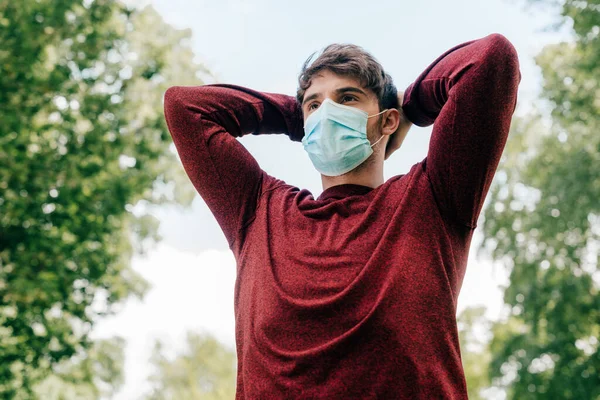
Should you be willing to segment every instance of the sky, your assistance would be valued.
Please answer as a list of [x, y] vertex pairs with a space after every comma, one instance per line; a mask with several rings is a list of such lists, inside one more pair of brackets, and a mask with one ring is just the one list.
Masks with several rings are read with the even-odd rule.
[[[177, 28], [192, 30], [192, 45], [197, 57], [212, 73], [211, 82], [232, 83], [264, 91], [295, 95], [297, 75], [304, 60], [314, 52], [333, 42], [356, 43], [374, 55], [393, 78], [399, 90], [403, 90], [439, 55], [454, 45], [500, 32], [513, 43], [519, 56], [522, 79], [519, 89], [516, 115], [524, 115], [541, 102], [537, 98], [541, 85], [540, 72], [533, 59], [545, 44], [555, 42], [566, 36], [565, 31], [556, 34], [541, 31], [553, 20], [542, 10], [524, 8], [523, 1], [491, 0], [347, 1], [203, 0], [130, 0], [129, 4], [154, 6], [167, 22]], [[189, 210], [172, 207], [163, 207], [152, 211], [160, 219], [163, 241], [145, 257], [135, 256], [131, 266], [150, 282], [152, 287], [143, 301], [130, 299], [118, 314], [98, 322], [93, 335], [100, 338], [118, 335], [127, 339], [125, 370], [125, 385], [115, 399], [136, 399], [147, 390], [146, 377], [151, 371], [148, 362], [154, 339], [162, 339], [172, 351], [181, 351], [187, 330], [210, 332], [231, 349], [235, 347], [233, 301], [235, 260], [216, 221], [201, 198], [197, 196]], [[239, 139], [266, 172], [296, 186], [310, 190], [315, 198], [322, 192], [320, 177], [299, 143], [291, 142], [285, 135], [249, 136]], [[458, 302], [459, 312], [468, 306], [486, 305], [488, 318], [496, 319], [502, 317], [502, 286], [507, 283], [507, 273], [501, 266], [484, 257], [477, 257], [476, 250], [483, 237], [478, 227], [474, 233], [466, 275]], [[384, 165], [384, 179], [408, 172], [411, 166], [426, 157], [432, 127], [422, 128], [413, 125], [402, 146]]]

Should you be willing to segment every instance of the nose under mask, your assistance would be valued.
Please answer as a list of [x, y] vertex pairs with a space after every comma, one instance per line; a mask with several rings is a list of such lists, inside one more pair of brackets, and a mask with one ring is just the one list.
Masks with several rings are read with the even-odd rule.
[[343, 105], [326, 98], [318, 109], [307, 118], [304, 127], [305, 134], [302, 140], [303, 146], [316, 169], [322, 174], [328, 176], [339, 176], [352, 170], [364, 162], [373, 152], [372, 148], [382, 139], [383, 135], [372, 145], [369, 141], [367, 135], [367, 122], [369, 118], [377, 116], [388, 110], [387, 109], [370, 116], [364, 111], [357, 108]]

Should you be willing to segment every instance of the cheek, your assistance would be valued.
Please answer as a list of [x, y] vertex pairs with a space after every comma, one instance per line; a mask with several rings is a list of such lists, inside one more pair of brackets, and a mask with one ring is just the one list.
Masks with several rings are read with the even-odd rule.
[[376, 118], [369, 119], [367, 125], [367, 135], [369, 138], [373, 138], [380, 135], [381, 128], [380, 126], [380, 122], [378, 117], [374, 117]]

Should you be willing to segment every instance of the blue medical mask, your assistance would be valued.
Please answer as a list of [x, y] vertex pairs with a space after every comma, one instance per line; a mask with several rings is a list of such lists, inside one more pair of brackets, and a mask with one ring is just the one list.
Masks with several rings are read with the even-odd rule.
[[322, 174], [328, 176], [339, 176], [352, 170], [364, 162], [373, 152], [372, 148], [381, 140], [383, 136], [371, 145], [367, 137], [367, 120], [388, 110], [387, 109], [370, 116], [364, 111], [357, 108], [339, 104], [327, 98], [307, 119], [304, 125], [305, 134], [302, 140], [303, 146], [316, 169]]

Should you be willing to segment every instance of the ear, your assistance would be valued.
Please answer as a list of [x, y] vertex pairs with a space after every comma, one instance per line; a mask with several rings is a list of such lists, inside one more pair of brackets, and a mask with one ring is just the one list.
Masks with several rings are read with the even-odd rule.
[[396, 132], [399, 126], [400, 122], [400, 112], [396, 109], [392, 108], [387, 111], [383, 115], [383, 119], [382, 126], [381, 130], [383, 135], [391, 135]]

